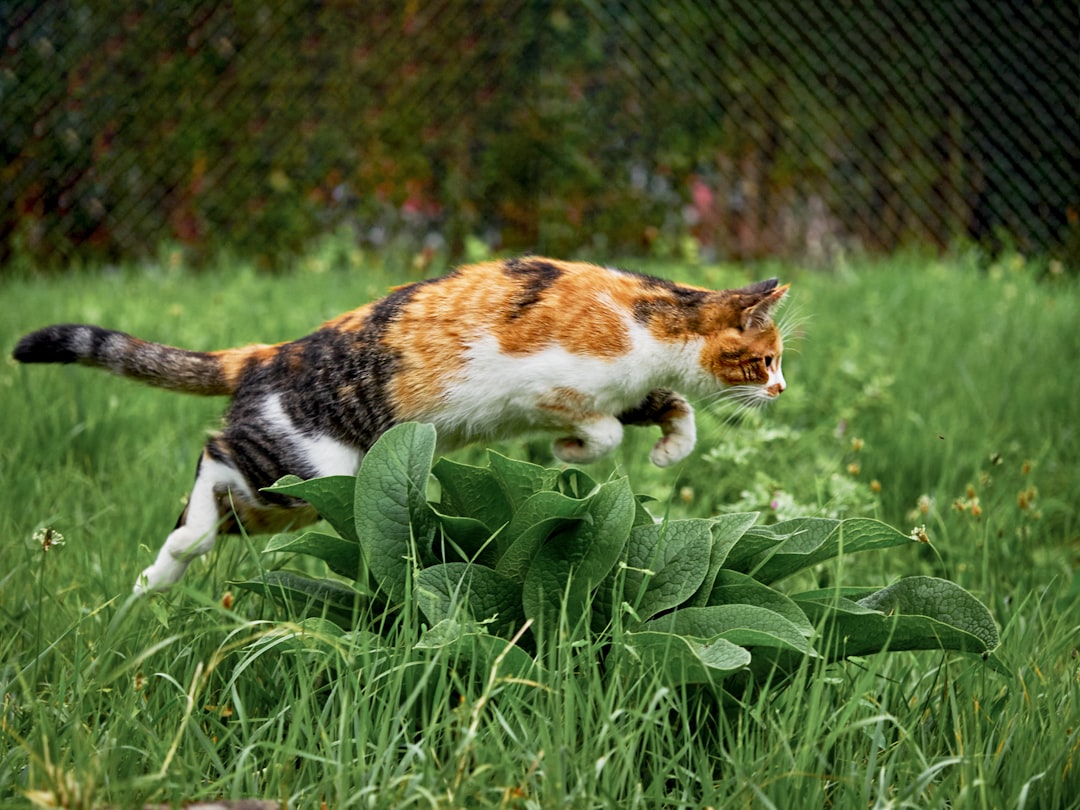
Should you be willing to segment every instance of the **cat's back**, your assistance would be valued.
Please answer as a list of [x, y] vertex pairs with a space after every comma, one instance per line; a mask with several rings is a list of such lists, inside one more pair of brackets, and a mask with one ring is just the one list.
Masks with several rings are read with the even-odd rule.
[[629, 349], [628, 331], [635, 319], [635, 307], [650, 285], [666, 283], [645, 276], [583, 262], [571, 262], [532, 256], [467, 265], [439, 278], [405, 287], [395, 292], [408, 299], [386, 331], [386, 343], [406, 352], [417, 347], [418, 336], [427, 349], [447, 359], [479, 340], [495, 340], [501, 352], [513, 356], [531, 355], [555, 344], [577, 355], [609, 357], [625, 353]]
[[546, 391], [604, 387], [609, 376], [632, 379], [639, 374], [643, 333], [649, 332], [639, 304], [645, 299], [670, 296], [675, 285], [649, 277], [581, 262], [566, 262], [536, 256], [466, 265], [442, 277], [400, 288], [365, 312], [363, 319], [368, 331], [376, 321], [384, 324], [380, 345], [394, 356], [396, 373], [389, 389], [398, 417], [438, 422], [449, 410], [478, 425], [508, 418], [517, 409], [527, 410]]
[[363, 354], [364, 377], [374, 376], [398, 391], [408, 390], [413, 398], [435, 397], [447, 379], [462, 373], [468, 364], [484, 356], [525, 359], [556, 349], [571, 356], [609, 361], [627, 357], [643, 330], [665, 337], [653, 324], [655, 311], [665, 303], [675, 306], [700, 291], [646, 275], [585, 263], [530, 256], [464, 265], [443, 276], [407, 284], [392, 290], [387, 296], [327, 321], [319, 330], [295, 342], [268, 348], [253, 359], [258, 367], [273, 366], [276, 372], [289, 377], [318, 367], [320, 374], [331, 375], [336, 367], [353, 371]]

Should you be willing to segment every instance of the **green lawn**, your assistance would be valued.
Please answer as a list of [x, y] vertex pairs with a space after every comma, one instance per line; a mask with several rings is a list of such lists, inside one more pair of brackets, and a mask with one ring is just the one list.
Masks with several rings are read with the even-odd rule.
[[[761, 509], [764, 521], [792, 515], [875, 516], [906, 531], [924, 524], [933, 545], [904, 547], [816, 571], [817, 580], [886, 583], [902, 575], [927, 574], [953, 579], [985, 602], [1001, 626], [1003, 675], [972, 655], [892, 653], [833, 665], [807, 662], [786, 688], [766, 689], [722, 706], [704, 692], [609, 678], [590, 639], [550, 647], [542, 679], [498, 680], [415, 643], [421, 631], [414, 609], [377, 649], [363, 631], [341, 638], [296, 634], [282, 609], [249, 593], [226, 598], [229, 582], [258, 572], [266, 537], [228, 540], [167, 595], [134, 601], [128, 593], [179, 515], [206, 432], [224, 404], [153, 390], [82, 368], [0, 366], [0, 535], [7, 564], [0, 569], [0, 681], [0, 802], [52, 801], [71, 808], [248, 796], [287, 801], [290, 807], [696, 807], [1071, 807], [1080, 793], [1080, 576], [1080, 442], [1079, 287], [1072, 279], [1042, 280], [1016, 256], [980, 270], [968, 258], [945, 261], [908, 257], [828, 272], [625, 263], [688, 282], [723, 287], [776, 273], [794, 284], [789, 313], [798, 326], [783, 367], [790, 387], [772, 409], [735, 423], [723, 413], [701, 414], [698, 452], [674, 471], [648, 467], [649, 432], [634, 431], [614, 458], [591, 471], [596, 479], [617, 470], [674, 516]], [[289, 276], [271, 277], [234, 264], [198, 275], [168, 262], [99, 273], [0, 281], [0, 335], [6, 354], [25, 331], [53, 322], [85, 321], [196, 349], [288, 339], [417, 275], [347, 252], [312, 256]], [[504, 454], [548, 463], [545, 440], [500, 445]], [[44, 554], [34, 532], [48, 527], [63, 534], [66, 544]]]

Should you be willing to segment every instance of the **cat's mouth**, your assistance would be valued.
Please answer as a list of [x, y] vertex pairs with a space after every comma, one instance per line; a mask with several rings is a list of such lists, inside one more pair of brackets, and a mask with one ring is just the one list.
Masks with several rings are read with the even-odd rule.
[[766, 394], [772, 399], [778, 397], [786, 388], [786, 382], [781, 369], [780, 359], [778, 357], [770, 369], [769, 377], [764, 388]]

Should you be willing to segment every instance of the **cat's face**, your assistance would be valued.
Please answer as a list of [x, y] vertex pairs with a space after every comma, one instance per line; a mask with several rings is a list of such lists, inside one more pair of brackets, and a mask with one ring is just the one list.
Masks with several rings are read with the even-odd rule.
[[772, 321], [762, 325], [743, 330], [735, 329], [726, 329], [707, 338], [701, 356], [702, 366], [725, 385], [745, 387], [746, 391], [743, 397], [747, 402], [765, 402], [773, 400], [785, 390], [786, 384], [782, 370], [783, 341], [780, 330]]
[[736, 388], [734, 392], [745, 404], [760, 404], [774, 400], [786, 389], [786, 383], [782, 370], [783, 340], [782, 331], [772, 319], [771, 312], [787, 292], [787, 285], [778, 288], [773, 280], [734, 291], [718, 304], [710, 329], [706, 331], [700, 358], [701, 368], [723, 386]]

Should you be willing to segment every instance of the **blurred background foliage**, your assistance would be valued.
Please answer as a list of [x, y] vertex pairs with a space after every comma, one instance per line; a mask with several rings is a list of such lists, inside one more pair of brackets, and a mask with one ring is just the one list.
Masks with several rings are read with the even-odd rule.
[[887, 252], [913, 244], [944, 248], [960, 239], [1046, 254], [1075, 269], [1080, 259], [1080, 5], [1067, 1], [904, 0], [875, 2], [688, 0], [404, 0], [231, 0], [10, 0], [0, 7], [0, 260], [29, 259], [34, 266], [155, 256], [163, 244], [180, 245], [194, 262], [229, 251], [273, 267], [327, 232], [342, 232], [359, 244], [460, 254], [475, 237], [493, 249], [571, 254], [668, 254], [688, 244], [708, 259], [783, 257], [824, 265], [842, 251]]

